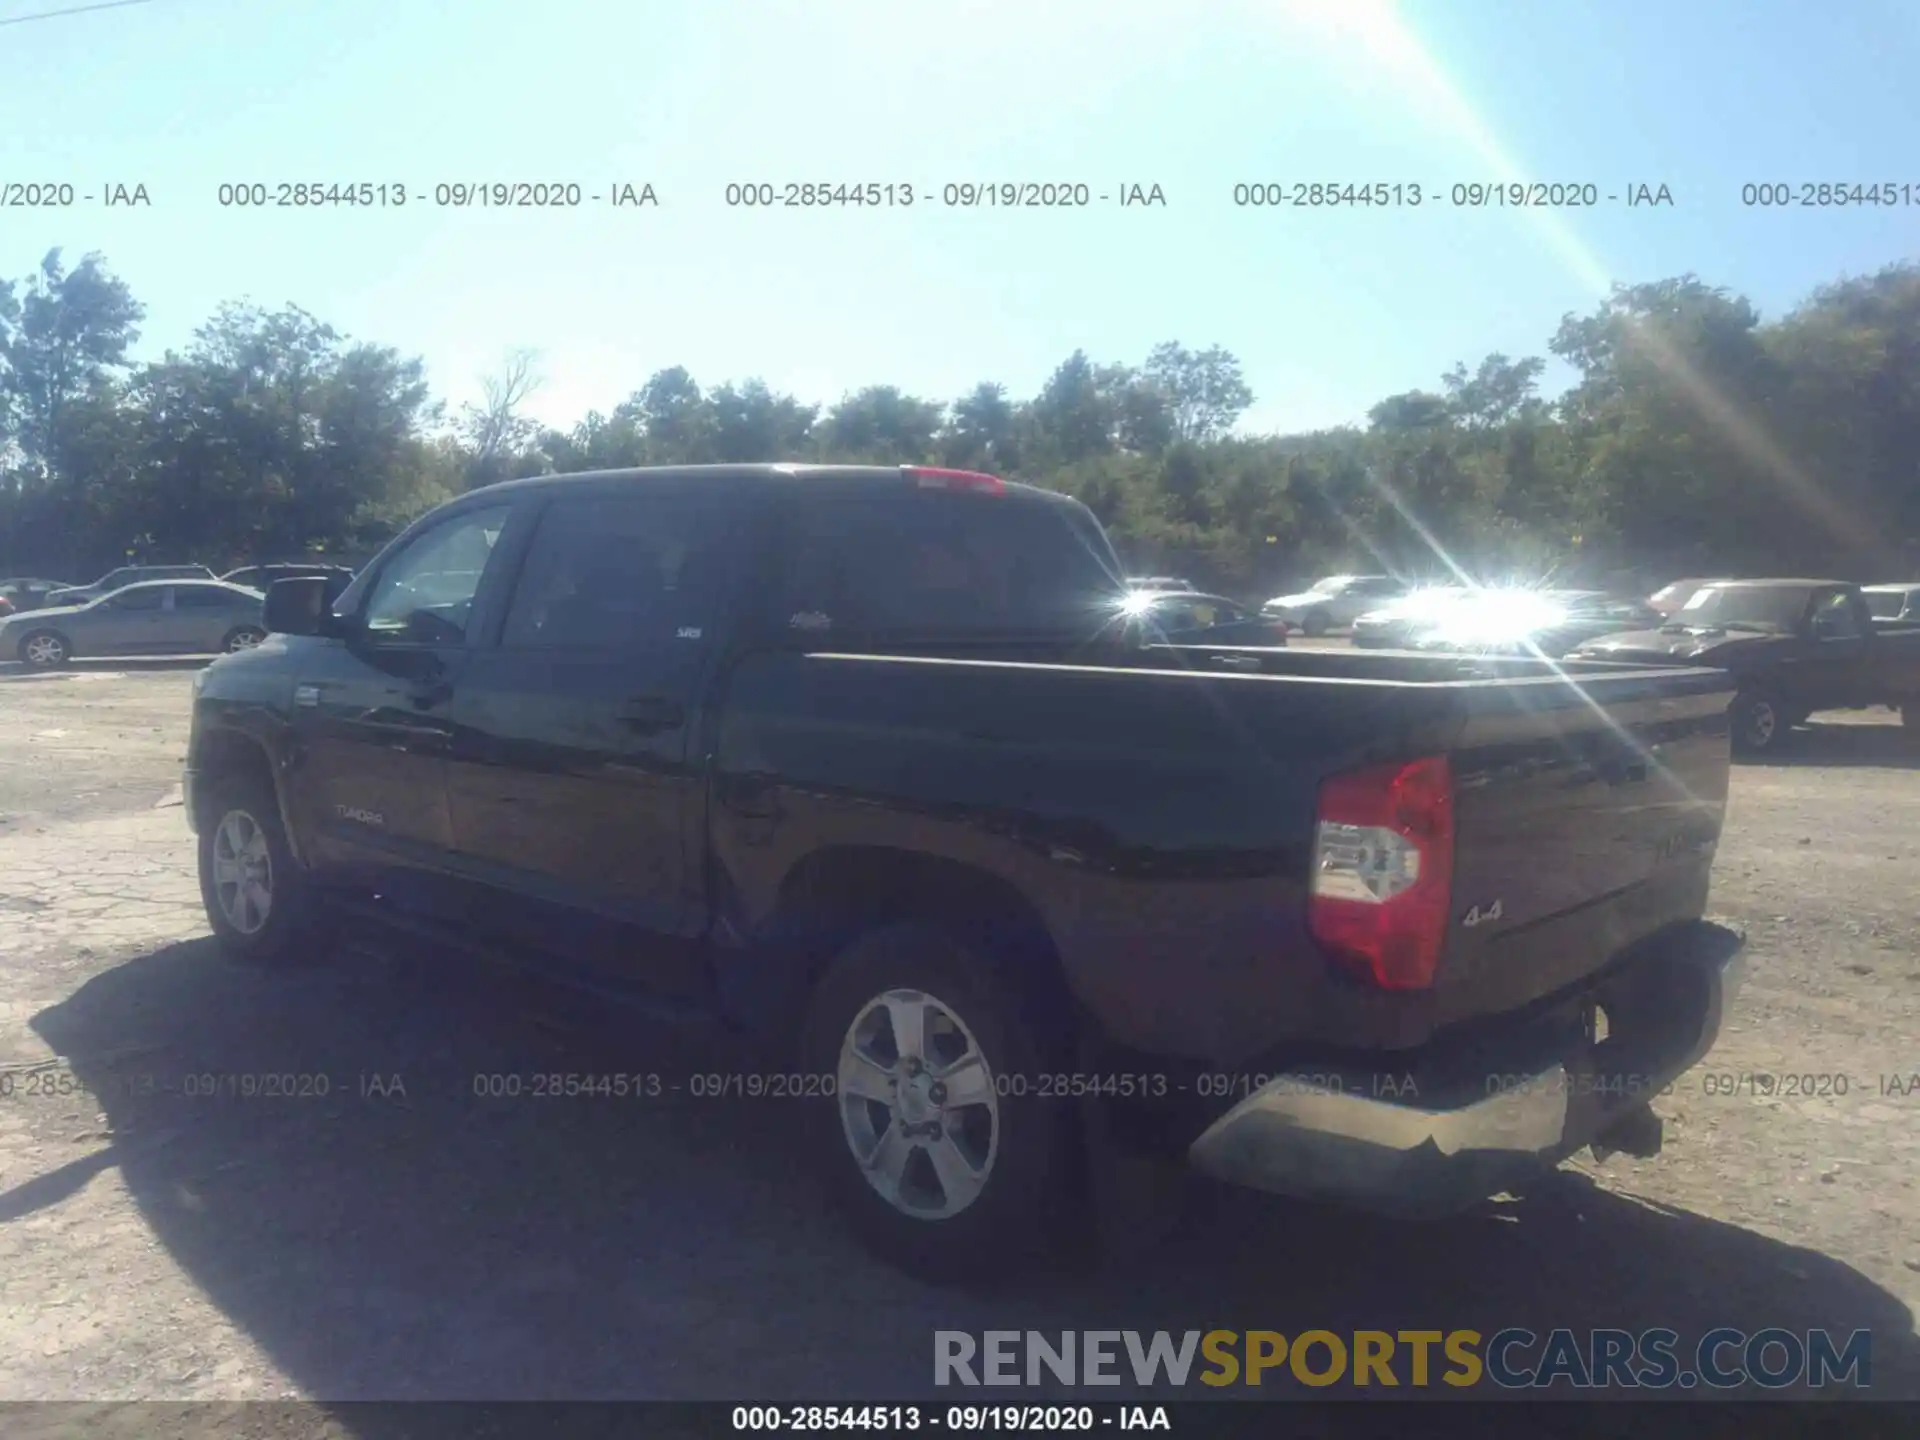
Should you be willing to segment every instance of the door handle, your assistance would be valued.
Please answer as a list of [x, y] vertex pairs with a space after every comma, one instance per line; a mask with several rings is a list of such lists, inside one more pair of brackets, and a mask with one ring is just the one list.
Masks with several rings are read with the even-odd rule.
[[676, 728], [685, 722], [685, 709], [679, 702], [669, 697], [659, 696], [645, 696], [632, 698], [620, 710], [619, 719], [626, 726], [641, 733], [649, 733]]

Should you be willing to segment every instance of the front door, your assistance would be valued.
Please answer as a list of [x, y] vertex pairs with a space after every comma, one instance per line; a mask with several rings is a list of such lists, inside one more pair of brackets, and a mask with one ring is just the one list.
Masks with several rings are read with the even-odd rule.
[[166, 610], [167, 586], [155, 584], [146, 584], [116, 592], [88, 611], [83, 622], [75, 626], [77, 647], [82, 654], [119, 655], [150, 653], [160, 648], [158, 640], [168, 616]]
[[702, 913], [699, 857], [703, 766], [691, 743], [702, 681], [712, 661], [730, 560], [722, 499], [658, 482], [554, 498], [540, 515], [496, 644], [475, 651], [455, 686], [448, 791], [454, 845], [463, 871], [491, 896], [497, 929], [596, 979], [610, 979], [684, 997], [701, 992], [706, 972], [697, 947], [674, 942], [696, 934]]
[[421, 532], [385, 561], [350, 620], [349, 638], [304, 647], [291, 698], [296, 740], [289, 775], [289, 801], [297, 809], [296, 828], [311, 852], [308, 859], [330, 877], [379, 892], [401, 904], [431, 910], [445, 909], [451, 890], [443, 880], [451, 844], [444, 773], [451, 733], [448, 704], [481, 616], [476, 613], [482, 577], [513, 509], [505, 504], [457, 514]]
[[1835, 590], [1815, 596], [1810, 608], [1805, 649], [1783, 668], [1784, 688], [1798, 708], [1843, 708], [1870, 703], [1870, 622], [1863, 603], [1851, 591]]

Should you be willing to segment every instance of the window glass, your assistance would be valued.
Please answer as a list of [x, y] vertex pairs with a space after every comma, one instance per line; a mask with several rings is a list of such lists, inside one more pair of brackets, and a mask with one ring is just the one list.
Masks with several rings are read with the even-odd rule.
[[1196, 602], [1190, 607], [1191, 623], [1195, 628], [1209, 627], [1221, 622], [1224, 618], [1218, 605], [1211, 602]]
[[801, 495], [787, 542], [787, 571], [775, 622], [794, 631], [911, 640], [1031, 638], [1087, 639], [1124, 633], [1125, 583], [1112, 551], [1098, 527], [1076, 507], [917, 488], [830, 487], [824, 482]]
[[1907, 600], [1907, 595], [1901, 592], [1871, 592], [1864, 595], [1871, 615], [1875, 618], [1888, 619], [1899, 617]]
[[108, 605], [115, 610], [135, 611], [158, 610], [162, 608], [166, 587], [155, 585], [125, 590], [115, 595], [108, 601]]
[[377, 637], [427, 644], [456, 644], [464, 641], [475, 595], [488, 560], [504, 528], [510, 507], [504, 505], [463, 514], [419, 535], [385, 567], [367, 599], [364, 615], [367, 631]]
[[174, 587], [174, 604], [176, 609], [203, 609], [222, 608], [238, 598], [225, 591], [206, 586], [185, 585]]
[[1835, 593], [1818, 602], [1814, 610], [1813, 627], [1816, 635], [1822, 639], [1845, 639], [1856, 638], [1862, 633], [1857, 614], [1849, 596], [1844, 593]]
[[543, 513], [515, 593], [502, 638], [505, 648], [623, 649], [697, 638], [714, 620], [714, 606], [724, 591], [724, 552], [714, 507], [692, 495], [665, 493], [555, 500]]

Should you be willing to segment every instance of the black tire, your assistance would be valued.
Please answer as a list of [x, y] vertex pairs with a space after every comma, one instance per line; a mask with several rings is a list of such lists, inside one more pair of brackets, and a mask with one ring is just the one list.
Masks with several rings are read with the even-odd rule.
[[[17, 648], [17, 654], [22, 663], [34, 668], [49, 669], [66, 664], [72, 657], [72, 645], [64, 635], [52, 629], [37, 629], [23, 636]], [[35, 658], [29, 651], [39, 651], [45, 658]], [[48, 641], [57, 653], [49, 653]]]
[[232, 653], [238, 650], [251, 648], [265, 639], [268, 633], [263, 627], [252, 625], [242, 625], [234, 628], [223, 638], [220, 649], [225, 653]]
[[1762, 756], [1777, 753], [1784, 747], [1790, 728], [1787, 712], [1771, 697], [1762, 692], [1751, 692], [1737, 695], [1729, 710], [1733, 753], [1745, 756]]
[[1314, 610], [1308, 612], [1302, 619], [1301, 628], [1307, 637], [1316, 638], [1324, 636], [1331, 627], [1329, 617], [1324, 611]]
[[[289, 850], [274, 790], [263, 778], [243, 774], [213, 779], [199, 798], [198, 867], [203, 903], [212, 932], [229, 958], [246, 964], [275, 967], [294, 965], [320, 959], [331, 951], [337, 927], [314, 892], [303, 868]], [[235, 813], [248, 819], [264, 841], [266, 886], [270, 899], [258, 928], [248, 929], [229, 915], [217, 853], [226, 819]]]
[[[845, 1108], [863, 1103], [841, 1094], [810, 1108], [807, 1142], [834, 1201], [863, 1243], [884, 1259], [913, 1275], [932, 1281], [992, 1280], [1057, 1254], [1076, 1193], [1080, 1151], [1073, 1102], [1037, 1096], [1038, 1077], [1059, 1072], [1068, 1054], [1065, 1025], [1045, 1023], [1042, 1004], [999, 972], [978, 942], [929, 924], [886, 925], [855, 940], [832, 961], [810, 998], [800, 1042], [800, 1066], [809, 1075], [839, 1075], [842, 1050], [855, 1024], [892, 991], [919, 991], [964, 1025], [989, 1069], [996, 1128], [984, 1185], [966, 1206], [942, 1218], [909, 1213], [875, 1190], [856, 1154]], [[981, 1106], [969, 1113], [948, 1110], [940, 1117], [961, 1140], [971, 1137], [977, 1151]], [[930, 1155], [924, 1147], [902, 1172], [935, 1181]], [[877, 1129], [884, 1137], [901, 1123], [898, 1112], [870, 1103], [866, 1113], [888, 1117]], [[1031, 1087], [1024, 1099], [997, 1091], [1021, 1080]]]

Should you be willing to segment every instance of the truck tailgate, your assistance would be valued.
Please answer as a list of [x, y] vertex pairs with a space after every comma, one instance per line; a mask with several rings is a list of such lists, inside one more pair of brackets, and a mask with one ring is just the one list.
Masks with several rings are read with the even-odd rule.
[[1727, 711], [1732, 681], [1720, 671], [1666, 671], [1583, 677], [1576, 684], [1522, 683], [1467, 691], [1469, 715], [1453, 747], [1455, 849], [1452, 923], [1436, 980], [1437, 1023], [1512, 1009], [1573, 983], [1655, 930], [1701, 915], [1724, 813], [1730, 768]]

